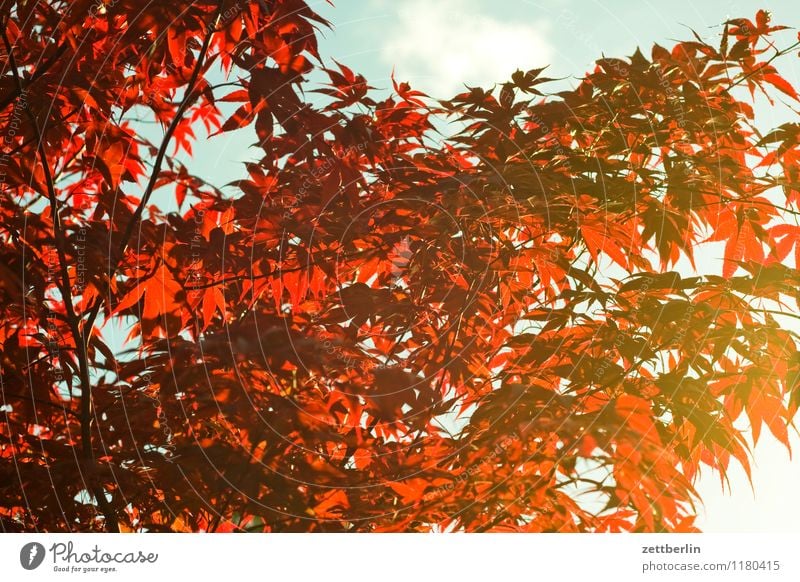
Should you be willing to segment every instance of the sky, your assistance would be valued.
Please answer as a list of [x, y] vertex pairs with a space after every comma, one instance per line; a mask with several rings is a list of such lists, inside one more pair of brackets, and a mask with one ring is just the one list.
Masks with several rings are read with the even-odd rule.
[[[669, 47], [673, 41], [690, 38], [692, 29], [705, 39], [719, 36], [722, 22], [733, 17], [752, 17], [760, 7], [773, 13], [773, 22], [800, 27], [800, 2], [796, 0], [766, 1], [676, 0], [653, 2], [646, 0], [549, 0], [542, 2], [518, 0], [337, 0], [332, 7], [326, 0], [309, 1], [314, 9], [334, 24], [334, 28], [321, 30], [320, 51], [329, 66], [332, 58], [365, 75], [371, 85], [383, 89], [391, 87], [391, 74], [434, 96], [447, 98], [461, 91], [465, 84], [486, 86], [506, 80], [516, 70], [549, 66], [547, 74], [573, 86], [601, 55], [618, 57], [632, 54], [638, 46], [647, 54], [654, 41]], [[743, 470], [730, 469], [730, 492], [723, 493], [717, 474], [702, 474], [696, 487], [704, 501], [697, 524], [710, 532], [800, 532], [800, 504], [795, 501], [800, 478], [800, 458], [790, 459], [785, 449], [766, 433], [755, 450], [752, 490]], [[213, 171], [215, 184], [241, 178], [243, 159], [256, 159], [259, 151], [248, 148], [253, 139], [237, 132], [214, 141], [214, 147], [200, 147], [189, 167]], [[784, 74], [792, 84], [800, 83], [800, 59], [788, 55], [782, 62]], [[756, 110], [772, 128], [787, 120], [764, 103], [758, 103]], [[784, 33], [782, 46], [790, 44], [796, 37], [795, 30]], [[800, 450], [800, 441], [795, 433], [793, 449]]]

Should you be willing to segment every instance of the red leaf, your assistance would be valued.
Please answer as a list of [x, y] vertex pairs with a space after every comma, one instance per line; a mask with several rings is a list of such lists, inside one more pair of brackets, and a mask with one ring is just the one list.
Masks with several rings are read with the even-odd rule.
[[784, 93], [796, 100], [800, 100], [797, 93], [790, 83], [777, 74], [771, 73], [763, 75], [763, 80], [771, 84]]

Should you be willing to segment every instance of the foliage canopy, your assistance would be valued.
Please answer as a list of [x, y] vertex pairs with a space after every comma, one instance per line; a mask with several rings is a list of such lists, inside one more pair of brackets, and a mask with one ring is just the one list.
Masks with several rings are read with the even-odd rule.
[[[447, 101], [436, 101], [398, 81], [386, 95], [341, 63], [328, 64], [317, 52], [317, 29], [329, 25], [301, 0], [47, 1], [2, 3], [0, 261], [0, 355], [3, 423], [0, 427], [0, 524], [4, 531], [425, 531], [433, 528], [478, 531], [692, 531], [697, 495], [691, 483], [703, 464], [725, 475], [731, 460], [749, 469], [749, 438], [736, 419], [746, 414], [755, 441], [764, 427], [785, 444], [799, 401], [797, 335], [786, 322], [799, 303], [800, 125], [791, 122], [764, 133], [753, 111], [754, 96], [797, 103], [796, 89], [775, 69], [784, 51], [773, 47], [768, 13], [724, 23], [714, 46], [698, 38], [619, 59], [604, 58], [572, 89], [553, 93], [543, 70], [520, 72], [492, 89], [471, 88]], [[203, 129], [213, 135], [242, 128], [257, 138], [258, 157], [232, 185], [213, 184], [181, 163]], [[724, 259], [713, 273], [695, 254], [713, 243], [724, 246]], [[143, 117], [159, 121], [164, 135], [154, 142], [141, 130]], [[129, 332], [122, 351], [109, 340], [111, 327]]]

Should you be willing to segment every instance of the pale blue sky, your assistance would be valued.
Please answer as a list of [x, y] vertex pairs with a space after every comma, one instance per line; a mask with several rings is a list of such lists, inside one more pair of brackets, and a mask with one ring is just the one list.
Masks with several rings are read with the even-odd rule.
[[[328, 66], [334, 58], [362, 74], [379, 90], [391, 87], [390, 74], [395, 70], [397, 78], [442, 99], [461, 91], [464, 83], [487, 86], [508, 79], [512, 71], [549, 65], [548, 77], [566, 78], [564, 83], [573, 83], [603, 54], [616, 57], [630, 55], [640, 45], [646, 53], [654, 41], [669, 47], [672, 40], [690, 38], [690, 27], [703, 37], [718, 38], [723, 20], [729, 17], [752, 17], [760, 6], [772, 11], [775, 22], [800, 25], [800, 4], [795, 0], [764, 1], [676, 0], [661, 2], [634, 0], [549, 0], [545, 2], [521, 0], [336, 0], [333, 6], [326, 0], [309, 0], [314, 9], [333, 23], [334, 29], [320, 29], [320, 51]], [[216, 137], [209, 145], [197, 147], [194, 159], [186, 163], [202, 175], [211, 175], [217, 185], [243, 177], [244, 168], [237, 161], [257, 158], [260, 150], [249, 147], [256, 140], [249, 129]], [[800, 79], [800, 60], [789, 58], [783, 60], [791, 78]], [[796, 31], [789, 31], [782, 34], [787, 43], [794, 41]]]

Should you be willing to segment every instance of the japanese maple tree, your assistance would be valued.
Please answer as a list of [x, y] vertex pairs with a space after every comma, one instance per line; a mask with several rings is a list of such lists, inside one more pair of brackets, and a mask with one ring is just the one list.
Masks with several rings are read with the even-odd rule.
[[[800, 175], [800, 124], [764, 128], [754, 112], [755, 99], [797, 105], [798, 94], [776, 67], [799, 46], [777, 47], [768, 13], [723, 23], [713, 44], [699, 38], [617, 59], [603, 58], [569, 90], [534, 69], [440, 102], [396, 80], [390, 93], [374, 90], [363, 76], [317, 52], [316, 34], [329, 24], [301, 0], [51, 0], [2, 2], [0, 205], [0, 526], [3, 531], [692, 531], [698, 497], [692, 485], [701, 466], [725, 476], [731, 461], [749, 469], [751, 447], [765, 428], [787, 446], [799, 400], [797, 335]], [[244, 128], [260, 152], [234, 184], [215, 184], [213, 170], [199, 176], [180, 161], [201, 140]], [[695, 260], [695, 255], [716, 247], [725, 260]], [[142, 128], [151, 119], [163, 130], [155, 141]], [[123, 326], [127, 340], [112, 342], [109, 330]]]

